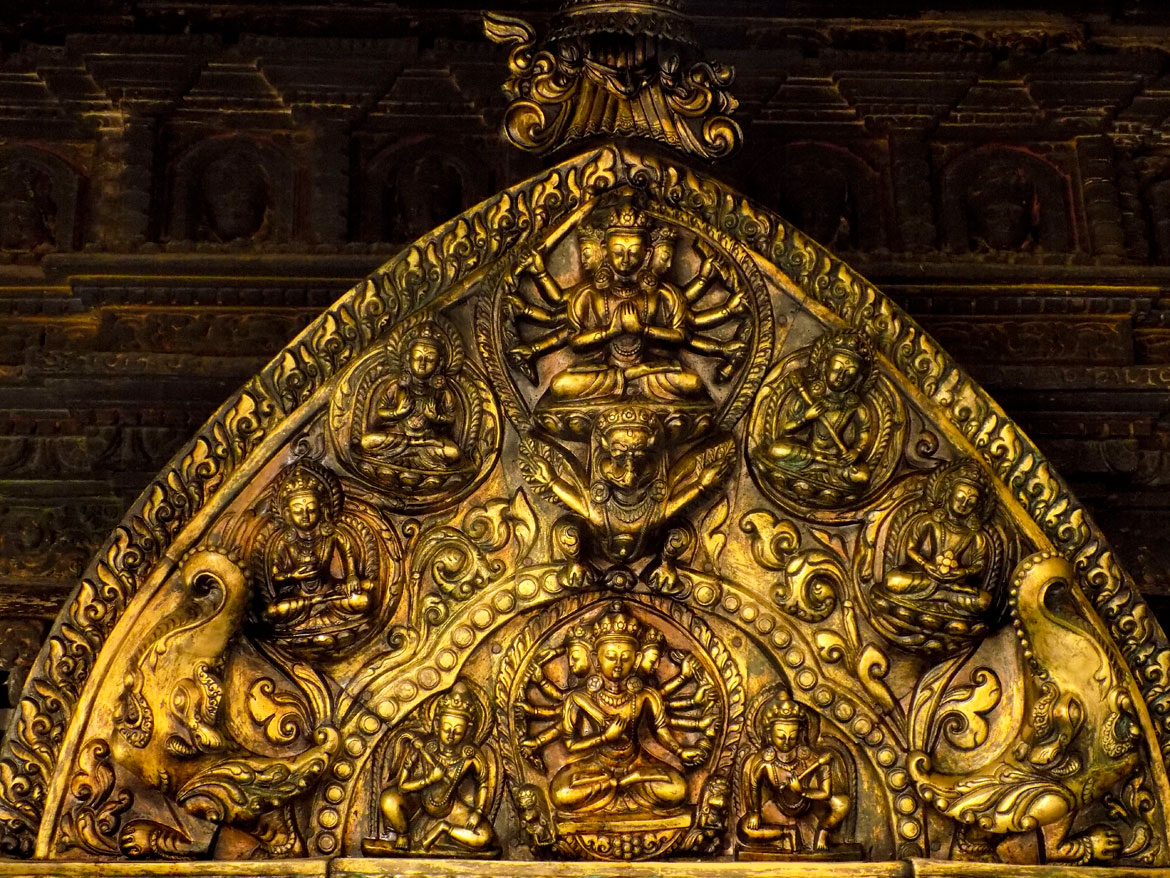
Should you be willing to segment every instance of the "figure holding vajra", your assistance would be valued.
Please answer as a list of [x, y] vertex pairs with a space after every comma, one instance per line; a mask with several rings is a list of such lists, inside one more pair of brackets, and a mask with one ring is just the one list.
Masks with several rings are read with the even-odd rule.
[[764, 706], [759, 716], [760, 749], [746, 757], [741, 770], [743, 813], [736, 827], [741, 851], [759, 857], [802, 853], [806, 847], [799, 828], [802, 822], [809, 826], [813, 835], [808, 850], [817, 855], [830, 852], [829, 837], [850, 812], [851, 800], [846, 791], [838, 789], [833, 778], [834, 752], [815, 748], [808, 742], [808, 719], [803, 706], [791, 699], [787, 692], [781, 692]]
[[765, 472], [784, 483], [793, 495], [826, 503], [853, 499], [867, 491], [873, 473], [869, 458], [874, 441], [877, 422], [867, 383], [873, 365], [871, 345], [860, 332], [848, 330], [823, 336], [812, 345], [807, 366], [790, 371], [773, 391], [779, 398], [777, 413], [768, 435], [756, 455]]
[[479, 705], [467, 684], [460, 681], [436, 700], [431, 731], [422, 735], [404, 734], [395, 744], [391, 762], [391, 781], [380, 796], [379, 807], [390, 837], [386, 840], [367, 840], [362, 848], [368, 853], [407, 853], [415, 851], [454, 856], [493, 855], [498, 847], [488, 808], [497, 782], [496, 762], [484, 747], [477, 743]]

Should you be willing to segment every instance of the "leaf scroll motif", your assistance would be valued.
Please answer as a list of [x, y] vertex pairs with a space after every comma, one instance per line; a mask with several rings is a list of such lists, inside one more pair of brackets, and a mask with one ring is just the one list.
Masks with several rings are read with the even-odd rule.
[[790, 559], [784, 569], [782, 578], [773, 591], [773, 599], [784, 611], [803, 621], [814, 623], [823, 621], [831, 615], [837, 606], [837, 590], [844, 586], [845, 574], [835, 557], [818, 550], [809, 550], [795, 555]]
[[250, 717], [261, 727], [266, 738], [273, 744], [288, 744], [304, 733], [311, 725], [307, 709], [296, 696], [276, 690], [275, 680], [268, 677], [262, 677], [250, 688], [248, 698], [248, 709]]
[[1002, 690], [998, 677], [991, 669], [983, 667], [972, 671], [972, 685], [955, 688], [943, 698], [938, 719], [942, 733], [948, 742], [961, 750], [974, 750], [988, 739], [989, 727], [986, 717], [1001, 702]]
[[116, 855], [119, 851], [116, 839], [122, 816], [133, 804], [133, 794], [123, 789], [118, 789], [109, 745], [104, 739], [93, 739], [86, 744], [81, 753], [78, 769], [71, 779], [69, 790], [77, 804], [63, 817], [57, 850], [63, 851], [78, 847], [91, 854], [110, 856]]
[[753, 559], [762, 567], [781, 574], [772, 591], [773, 600], [787, 613], [805, 622], [814, 623], [824, 621], [838, 606], [838, 592], [845, 587], [846, 574], [837, 556], [818, 548], [797, 552], [801, 536], [792, 522], [778, 519], [771, 511], [751, 511], [740, 520], [740, 529], [751, 536], [750, 547]]

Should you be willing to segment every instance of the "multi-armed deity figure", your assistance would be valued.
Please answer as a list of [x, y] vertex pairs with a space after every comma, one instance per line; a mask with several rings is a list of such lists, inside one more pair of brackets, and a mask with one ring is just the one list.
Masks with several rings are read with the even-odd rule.
[[[833, 763], [838, 758], [831, 750], [817, 748], [809, 740], [806, 710], [785, 691], [770, 698], [758, 714], [755, 744], [760, 748], [745, 757], [740, 771], [742, 812], [736, 831], [740, 856], [756, 857], [779, 856], [810, 851], [826, 855], [830, 850], [829, 835], [844, 821], [851, 808], [851, 800], [847, 790], [839, 789], [834, 780]], [[801, 836], [802, 824], [811, 835], [811, 845]]]
[[[652, 687], [663, 697], [669, 726], [672, 730], [710, 732], [717, 717], [713, 683], [693, 654], [667, 648], [662, 632], [652, 626], [641, 626], [635, 666], [626, 683], [627, 688]], [[520, 704], [522, 710], [532, 721], [556, 720], [551, 724], [521, 740], [521, 745], [534, 755], [546, 745], [563, 737], [564, 704], [568, 695], [583, 685], [599, 688], [602, 678], [595, 675], [597, 647], [592, 628], [578, 623], [569, 630], [562, 645], [545, 648], [534, 658], [529, 678], [530, 693]], [[660, 667], [664, 653], [669, 653], [679, 671], [659, 684]], [[567, 673], [558, 672], [553, 666], [563, 661], [567, 662]], [[535, 703], [532, 696], [538, 694], [544, 703]]]
[[463, 457], [463, 451], [452, 435], [456, 412], [456, 398], [445, 373], [451, 357], [442, 333], [433, 323], [423, 323], [412, 331], [404, 341], [401, 376], [386, 385], [372, 407], [369, 429], [360, 435], [360, 447], [368, 454], [382, 460], [427, 471], [448, 469], [458, 465]]
[[726, 379], [747, 351], [741, 338], [722, 339], [707, 335], [705, 331], [746, 317], [748, 310], [744, 295], [733, 292], [716, 306], [698, 308], [720, 268], [717, 258], [706, 252], [697, 275], [682, 290], [665, 279], [674, 262], [675, 233], [628, 203], [612, 210], [601, 229], [584, 225], [577, 234], [586, 279], [565, 291], [549, 273], [540, 254], [535, 252], [525, 265], [535, 281], [541, 301], [534, 303], [517, 296], [509, 297], [509, 313], [525, 321], [550, 327], [542, 337], [515, 345], [508, 359], [528, 377], [535, 378], [532, 361], [567, 345], [579, 359], [552, 377], [544, 404], [635, 398], [664, 402], [708, 399], [708, 393], [700, 376], [678, 359], [683, 350], [723, 360], [730, 368], [720, 370], [719, 376]]
[[687, 785], [679, 769], [651, 753], [645, 745], [644, 730], [683, 766], [699, 765], [709, 756], [709, 747], [685, 745], [671, 731], [666, 700], [658, 686], [636, 674], [644, 625], [619, 602], [613, 602], [593, 627], [594, 657], [599, 674], [566, 693], [562, 707], [561, 728], [569, 759], [554, 775], [550, 784], [551, 801], [558, 811], [579, 814], [647, 812], [655, 815], [682, 807], [687, 797]]
[[269, 640], [294, 650], [324, 653], [346, 647], [362, 634], [373, 612], [379, 574], [377, 536], [355, 517], [344, 515], [344, 499], [340, 482], [333, 473], [307, 459], [287, 467], [278, 479], [273, 500], [272, 525], [258, 540], [255, 560], [262, 573], [258, 616]]
[[379, 805], [389, 838], [365, 841], [364, 847], [368, 853], [408, 853], [414, 851], [455, 856], [486, 855], [498, 848], [489, 810], [497, 784], [497, 767], [493, 756], [477, 740], [482, 730], [482, 707], [466, 683], [459, 681], [434, 702], [432, 729], [420, 734], [404, 733], [395, 741], [389, 764], [390, 782], [380, 795]]

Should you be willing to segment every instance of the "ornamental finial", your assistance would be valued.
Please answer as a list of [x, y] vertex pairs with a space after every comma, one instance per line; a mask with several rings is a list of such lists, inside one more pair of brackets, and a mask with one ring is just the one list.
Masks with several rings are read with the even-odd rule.
[[504, 134], [518, 147], [535, 152], [551, 151], [576, 140], [597, 136], [637, 137], [657, 141], [689, 154], [711, 159], [726, 156], [739, 146], [743, 131], [729, 116], [738, 105], [729, 90], [735, 72], [730, 67], [702, 61], [689, 19], [682, 14], [678, 0], [623, 0], [619, 2], [568, 0], [542, 40], [523, 19], [492, 13], [484, 14], [485, 33], [495, 42], [510, 46], [509, 65], [511, 75], [503, 87], [511, 102], [504, 120]]

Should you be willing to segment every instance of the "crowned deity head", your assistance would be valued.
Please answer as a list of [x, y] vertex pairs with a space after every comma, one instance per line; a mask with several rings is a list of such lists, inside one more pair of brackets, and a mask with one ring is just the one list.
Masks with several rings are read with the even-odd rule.
[[615, 209], [611, 215], [605, 231], [605, 246], [609, 264], [620, 278], [632, 278], [646, 261], [650, 244], [650, 232], [653, 227], [652, 219], [631, 205], [627, 204]]
[[782, 754], [789, 754], [798, 747], [807, 731], [807, 716], [802, 705], [792, 699], [788, 692], [783, 691], [772, 698], [760, 714], [759, 724], [768, 744]]
[[586, 675], [591, 670], [592, 655], [594, 647], [589, 630], [584, 625], [576, 625], [571, 628], [566, 637], [566, 647], [569, 669], [573, 674], [579, 677]]
[[629, 678], [637, 662], [640, 644], [639, 639], [643, 629], [642, 623], [628, 611], [619, 600], [610, 603], [606, 611], [594, 625], [593, 632], [598, 670], [606, 681], [613, 684], [619, 683]]
[[638, 660], [638, 671], [646, 677], [652, 677], [656, 675], [661, 660], [664, 647], [664, 638], [662, 632], [655, 628], [647, 627], [642, 635]]
[[284, 471], [277, 488], [277, 514], [288, 525], [304, 533], [313, 533], [331, 522], [339, 512], [341, 503], [340, 486], [335, 477], [330, 473], [311, 461], [303, 460]]
[[828, 393], [843, 394], [854, 391], [863, 385], [868, 378], [873, 362], [872, 345], [863, 333], [853, 330], [844, 330], [823, 336], [814, 343], [810, 358], [810, 366], [815, 379]]
[[994, 500], [982, 470], [973, 461], [958, 461], [947, 466], [937, 472], [930, 488], [931, 501], [938, 512], [955, 521], [974, 527], [982, 525], [990, 516]]
[[417, 327], [407, 336], [405, 348], [406, 354], [403, 363], [408, 378], [420, 382], [429, 382], [441, 376], [447, 360], [446, 342], [440, 329], [433, 322], [426, 322]]
[[454, 750], [466, 741], [476, 722], [477, 702], [469, 687], [462, 681], [457, 681], [449, 690], [438, 698], [434, 714], [434, 729], [441, 746], [447, 750]]

